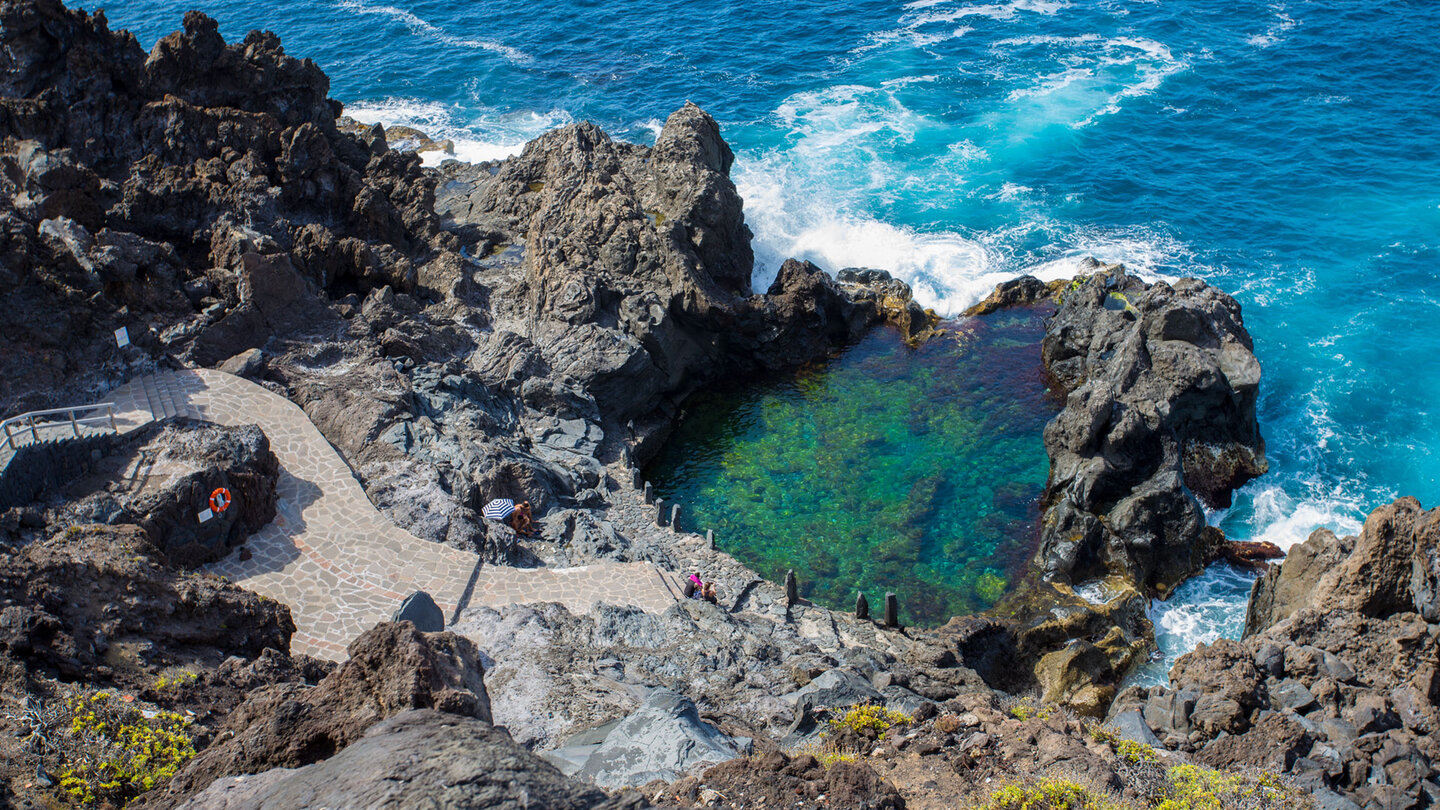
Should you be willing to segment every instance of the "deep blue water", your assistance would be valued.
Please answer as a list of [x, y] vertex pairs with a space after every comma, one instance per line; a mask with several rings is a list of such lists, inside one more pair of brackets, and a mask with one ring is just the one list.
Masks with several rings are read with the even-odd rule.
[[[590, 118], [621, 137], [648, 142], [669, 112], [691, 99], [717, 116], [737, 153], [736, 172], [766, 274], [790, 254], [828, 265], [885, 267], [912, 281], [921, 299], [951, 313], [1013, 274], [1068, 275], [1077, 257], [1091, 255], [1159, 275], [1199, 275], [1240, 299], [1264, 369], [1261, 415], [1273, 469], [1213, 519], [1233, 537], [1294, 543], [1319, 526], [1352, 531], [1370, 508], [1400, 493], [1440, 503], [1440, 443], [1432, 417], [1440, 390], [1440, 126], [1433, 107], [1440, 84], [1440, 3], [1373, 0], [1264, 2], [1257, 0], [997, 0], [697, 2], [690, 0], [491, 1], [381, 0], [127, 0], [108, 9], [113, 26], [135, 29], [147, 48], [194, 6], [214, 15], [230, 39], [258, 26], [279, 32], [291, 53], [316, 59], [332, 76], [332, 92], [360, 119], [412, 124], [457, 140], [465, 157], [497, 156], [558, 123]], [[1170, 652], [1202, 639], [1237, 632], [1247, 579], [1218, 572], [1191, 584], [1155, 614]]]

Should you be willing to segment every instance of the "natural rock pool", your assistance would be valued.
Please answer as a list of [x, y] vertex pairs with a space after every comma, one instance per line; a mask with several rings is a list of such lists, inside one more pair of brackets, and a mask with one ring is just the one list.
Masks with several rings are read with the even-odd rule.
[[877, 329], [829, 363], [720, 392], [706, 392], [690, 398], [674, 435], [647, 471], [660, 496], [682, 506], [686, 528], [714, 529], [717, 545], [775, 582], [794, 568], [802, 596], [833, 608], [852, 609], [858, 592], [864, 592], [878, 617], [886, 590], [898, 593], [902, 622], [931, 625], [992, 606], [1024, 569], [1037, 541], [1038, 499], [1049, 471], [1041, 430], [1058, 409], [1043, 381], [1039, 347], [1045, 330], [1038, 310], [1018, 309], [943, 324], [941, 333], [916, 349], [908, 346], [890, 329]]

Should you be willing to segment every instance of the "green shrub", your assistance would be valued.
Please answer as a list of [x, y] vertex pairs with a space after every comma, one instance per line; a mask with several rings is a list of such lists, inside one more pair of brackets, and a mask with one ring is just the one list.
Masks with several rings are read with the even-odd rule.
[[1124, 810], [1122, 806], [1074, 782], [1057, 779], [1045, 779], [1030, 785], [1005, 785], [992, 792], [979, 810]]
[[913, 719], [909, 715], [877, 705], [856, 705], [847, 710], [845, 714], [838, 719], [830, 719], [828, 732], [843, 733], [846, 729], [862, 736], [883, 739], [886, 732], [893, 726], [912, 723]]
[[60, 772], [60, 788], [65, 797], [78, 804], [108, 803], [122, 806], [139, 795], [168, 781], [197, 752], [188, 731], [191, 721], [180, 714], [166, 711], [144, 712], [115, 700], [108, 692], [98, 692], [86, 697], [71, 698], [66, 704], [71, 716], [68, 731], [72, 744], [67, 746], [65, 767]]

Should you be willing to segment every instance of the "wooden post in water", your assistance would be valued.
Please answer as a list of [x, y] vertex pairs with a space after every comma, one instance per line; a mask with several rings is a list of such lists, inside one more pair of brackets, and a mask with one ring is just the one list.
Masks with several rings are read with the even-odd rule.
[[680, 512], [680, 506], [676, 504], [671, 507], [670, 520], [670, 526], [673, 532], [680, 533], [680, 528], [679, 518]]
[[885, 626], [894, 628], [899, 626], [898, 617], [898, 598], [894, 592], [887, 592], [885, 596], [884, 617], [884, 622]]
[[655, 498], [656, 509], [655, 524], [659, 527], [664, 527], [666, 524], [665, 502], [663, 498]]
[[856, 601], [855, 612], [856, 618], [862, 620], [866, 620], [870, 618], [870, 608], [866, 597], [862, 591], [859, 593]]
[[712, 550], [715, 549], [715, 544], [713, 530], [706, 529], [706, 539], [707, 547]]
[[789, 606], [793, 606], [798, 603], [799, 599], [798, 592], [798, 584], [793, 569], [787, 570], [784, 581], [787, 604]]
[[649, 482], [645, 482], [643, 488], [643, 498], [645, 503], [648, 504], [654, 502], [654, 497], [652, 487]]

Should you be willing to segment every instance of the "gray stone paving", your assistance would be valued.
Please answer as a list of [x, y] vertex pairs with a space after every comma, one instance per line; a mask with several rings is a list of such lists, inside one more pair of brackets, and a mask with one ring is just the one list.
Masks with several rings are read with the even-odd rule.
[[426, 590], [450, 617], [461, 605], [472, 577], [477, 581], [467, 604], [495, 606], [528, 601], [560, 601], [576, 612], [586, 612], [595, 601], [634, 605], [646, 610], [662, 610], [678, 597], [673, 576], [648, 563], [594, 565], [568, 569], [480, 568], [479, 556], [416, 538], [397, 527], [375, 508], [345, 462], [298, 406], [256, 384], [223, 372], [203, 370], [164, 372], [136, 380], [111, 393], [118, 431], [125, 433], [156, 420], [176, 415], [228, 425], [259, 424], [281, 464], [277, 519], [246, 541], [252, 559], [241, 561], [239, 551], [205, 569], [290, 606], [298, 628], [292, 650], [337, 661], [345, 658], [345, 646], [363, 631], [389, 618], [402, 600], [415, 590]]

